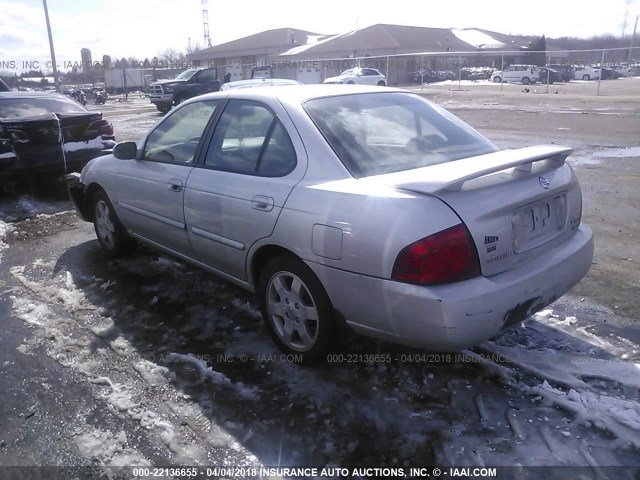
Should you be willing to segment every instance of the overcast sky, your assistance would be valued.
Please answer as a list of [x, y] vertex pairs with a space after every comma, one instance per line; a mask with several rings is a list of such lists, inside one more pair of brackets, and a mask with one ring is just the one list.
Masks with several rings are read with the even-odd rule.
[[[462, 0], [432, 1], [428, 0], [383, 2], [352, 0], [325, 0], [304, 2], [300, 0], [267, 1], [262, 0], [209, 1], [208, 8], [210, 36], [214, 45], [273, 28], [292, 27], [323, 34], [341, 33], [379, 23], [448, 28], [476, 27], [505, 33], [534, 35], [587, 37], [606, 33], [620, 36], [627, 16], [626, 34], [631, 35], [636, 17], [640, 12], [640, 0]], [[203, 45], [202, 0], [101, 0], [89, 2], [85, 0], [47, 0], [58, 61], [80, 61], [80, 48], [90, 48], [94, 60], [100, 60], [105, 53], [115, 58], [134, 56], [141, 59], [150, 58], [169, 48], [186, 52], [188, 43]], [[6, 70], [7, 62], [15, 61], [18, 66], [26, 59], [48, 59], [49, 51], [42, 0], [0, 0], [0, 70]]]

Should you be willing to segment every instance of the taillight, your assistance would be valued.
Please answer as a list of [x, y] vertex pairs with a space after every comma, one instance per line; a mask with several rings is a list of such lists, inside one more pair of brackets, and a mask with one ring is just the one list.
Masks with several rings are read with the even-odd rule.
[[392, 273], [392, 279], [404, 282], [428, 285], [432, 285], [456, 282], [472, 278], [480, 275], [480, 266], [477, 252], [470, 234], [462, 223], [420, 240], [406, 247], [400, 252], [395, 261]]
[[102, 122], [104, 122], [100, 129], [100, 133], [103, 135], [112, 136], [114, 135], [114, 131], [113, 126], [112, 124], [105, 121]]
[[101, 119], [95, 121], [90, 124], [85, 133], [95, 135], [96, 130], [100, 135], [110, 136], [114, 136], [114, 132], [113, 125], [105, 120]]

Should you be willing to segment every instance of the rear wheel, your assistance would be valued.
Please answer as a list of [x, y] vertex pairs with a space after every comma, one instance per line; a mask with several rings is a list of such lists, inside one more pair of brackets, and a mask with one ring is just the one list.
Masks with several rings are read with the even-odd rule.
[[582, 80], [589, 81], [590, 79], [590, 75], [586, 74], [582, 76]]
[[97, 238], [102, 248], [109, 256], [114, 257], [124, 256], [135, 250], [136, 242], [129, 236], [124, 228], [120, 223], [109, 199], [104, 191], [100, 190], [94, 194], [92, 201], [94, 226]]
[[300, 355], [302, 363], [313, 363], [321, 360], [328, 350], [333, 336], [334, 326], [331, 304], [322, 285], [311, 269], [300, 260], [292, 256], [284, 255], [272, 259], [265, 267], [260, 275], [258, 292], [261, 311], [266, 328], [277, 345], [284, 353]]
[[166, 113], [170, 111], [171, 109], [171, 107], [169, 106], [161, 106], [157, 105], [157, 109], [162, 113]]
[[530, 84], [531, 82], [531, 81], [528, 77], [524, 77], [522, 80], [522, 83], [526, 85]]

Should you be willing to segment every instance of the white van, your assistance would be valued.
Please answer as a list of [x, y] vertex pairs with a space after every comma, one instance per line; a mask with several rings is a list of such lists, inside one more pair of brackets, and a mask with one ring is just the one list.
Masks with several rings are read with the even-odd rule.
[[517, 64], [508, 66], [504, 71], [494, 71], [491, 76], [491, 81], [496, 83], [507, 82], [514, 82], [526, 84], [535, 83], [539, 76], [538, 67], [534, 65], [524, 65]]

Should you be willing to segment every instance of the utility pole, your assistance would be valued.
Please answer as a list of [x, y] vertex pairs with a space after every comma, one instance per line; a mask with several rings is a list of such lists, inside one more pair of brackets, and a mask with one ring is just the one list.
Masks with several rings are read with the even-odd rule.
[[631, 59], [634, 42], [635, 37], [638, 24], [638, 21], [640, 17], [640, 14], [637, 14], [636, 17], [633, 32], [630, 43], [628, 58], [628, 64], [632, 63], [631, 62]]
[[55, 55], [53, 42], [51, 28], [49, 18], [47, 5], [46, 0], [43, 0], [43, 3], [48, 33], [49, 45], [54, 78], [54, 83], [56, 92], [60, 91], [59, 87], [58, 74]]

